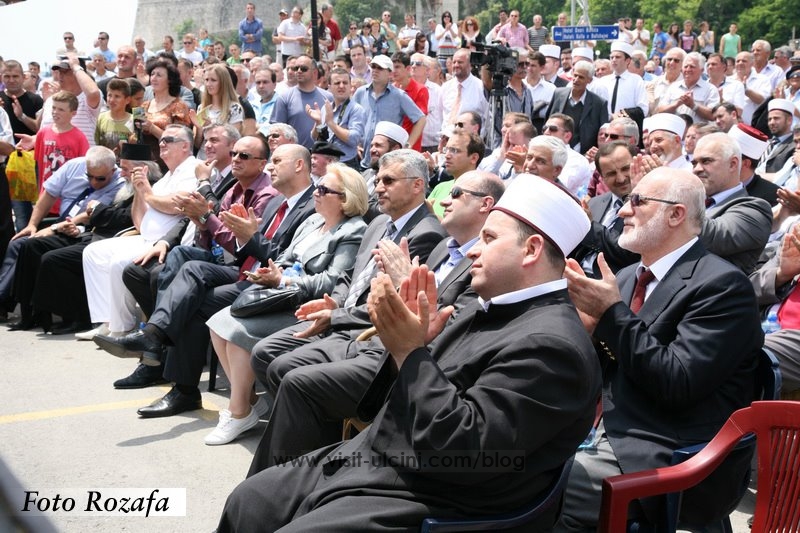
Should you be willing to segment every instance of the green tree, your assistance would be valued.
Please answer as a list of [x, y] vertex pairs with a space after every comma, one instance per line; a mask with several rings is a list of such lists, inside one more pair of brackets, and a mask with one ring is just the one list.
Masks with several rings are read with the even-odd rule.
[[792, 38], [792, 28], [800, 25], [800, 11], [796, 0], [755, 0], [750, 7], [744, 10], [738, 17], [739, 33], [742, 34], [743, 44], [749, 46], [755, 39], [765, 39], [770, 42], [773, 48], [786, 44]]
[[176, 41], [180, 41], [183, 35], [187, 33], [192, 33], [196, 31], [196, 22], [192, 19], [186, 19], [173, 27], [176, 37]]

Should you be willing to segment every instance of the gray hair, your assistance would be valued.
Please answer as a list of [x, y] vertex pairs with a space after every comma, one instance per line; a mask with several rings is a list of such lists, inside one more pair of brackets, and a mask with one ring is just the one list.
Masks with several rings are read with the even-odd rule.
[[590, 79], [594, 77], [595, 72], [595, 68], [593, 63], [589, 61], [581, 61], [573, 65], [573, 70], [576, 71], [580, 70], [584, 72]]
[[99, 167], [105, 168], [111, 170], [116, 164], [116, 157], [113, 151], [104, 146], [93, 146], [86, 151], [85, 159], [86, 167], [90, 166], [94, 168]]
[[270, 125], [269, 130], [271, 134], [274, 131], [281, 134], [288, 140], [293, 143], [296, 143], [298, 139], [298, 134], [294, 127], [284, 123], [275, 123]]
[[610, 126], [622, 125], [623, 131], [625, 135], [630, 136], [635, 139], [635, 144], [639, 143], [640, 136], [639, 133], [639, 128], [636, 122], [632, 119], [628, 117], [621, 117], [614, 119], [607, 124]]
[[529, 147], [539, 147], [549, 149], [552, 153], [552, 165], [561, 167], [563, 169], [567, 162], [569, 153], [569, 148], [560, 138], [544, 135], [540, 135], [532, 139], [529, 144]]
[[227, 140], [229, 145], [232, 145], [241, 138], [241, 134], [235, 127], [228, 123], [223, 124], [213, 124], [203, 129], [204, 138], [211, 130], [216, 129], [220, 129], [224, 132], [223, 135]]
[[738, 142], [725, 133], [718, 132], [705, 135], [699, 139], [695, 148], [695, 154], [698, 148], [707, 144], [714, 144], [714, 152], [720, 155], [721, 159], [728, 161], [732, 158], [736, 157], [738, 161], [737, 176], [741, 170], [742, 154]]
[[705, 65], [706, 60], [704, 56], [698, 52], [691, 52], [687, 54], [682, 63], [683, 64], [690, 60], [694, 61], [697, 63], [700, 70], [703, 70]]
[[[687, 210], [686, 216], [688, 222], [692, 225], [697, 235], [701, 231], [703, 220], [705, 216], [705, 205], [706, 191], [699, 179], [695, 180], [683, 179], [668, 180], [664, 194], [670, 200], [678, 202], [686, 206]], [[668, 206], [664, 204], [665, 209]]]
[[401, 171], [404, 177], [422, 179], [426, 188], [428, 181], [428, 168], [427, 161], [419, 152], [408, 149], [401, 149], [386, 153], [379, 159], [379, 167], [386, 165], [397, 164], [401, 165]]
[[164, 131], [169, 130], [176, 130], [180, 132], [181, 140], [186, 142], [193, 143], [194, 136], [191, 130], [187, 126], [180, 124], [168, 124], [164, 129]]

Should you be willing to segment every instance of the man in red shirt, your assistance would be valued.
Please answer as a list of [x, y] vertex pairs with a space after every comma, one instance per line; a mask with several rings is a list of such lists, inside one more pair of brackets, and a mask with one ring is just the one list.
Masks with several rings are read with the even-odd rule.
[[[429, 93], [427, 87], [419, 83], [412, 78], [410, 72], [410, 56], [404, 52], [397, 52], [392, 55], [393, 69], [393, 82], [394, 86], [405, 91], [414, 103], [417, 105], [424, 115], [428, 115], [428, 109]], [[408, 117], [404, 117], [401, 125], [409, 134], [414, 125]], [[421, 151], [422, 136], [420, 136], [415, 144], [410, 147], [417, 151]]]

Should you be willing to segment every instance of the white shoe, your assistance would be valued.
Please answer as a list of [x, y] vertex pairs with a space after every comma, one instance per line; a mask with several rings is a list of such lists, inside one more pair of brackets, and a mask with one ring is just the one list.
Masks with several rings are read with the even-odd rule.
[[268, 397], [268, 393], [266, 393], [260, 396], [259, 395], [257, 402], [251, 406], [252, 410], [256, 412], [259, 419], [268, 419], [272, 407], [270, 399]]
[[253, 408], [245, 418], [239, 419], [233, 418], [227, 409], [221, 411], [218, 425], [210, 434], [205, 437], [204, 441], [206, 445], [221, 445], [229, 443], [237, 438], [241, 434], [257, 425], [259, 421], [258, 415]]
[[108, 323], [103, 323], [98, 327], [85, 332], [75, 334], [75, 338], [79, 340], [91, 341], [96, 335], [108, 335], [111, 333], [108, 327]]

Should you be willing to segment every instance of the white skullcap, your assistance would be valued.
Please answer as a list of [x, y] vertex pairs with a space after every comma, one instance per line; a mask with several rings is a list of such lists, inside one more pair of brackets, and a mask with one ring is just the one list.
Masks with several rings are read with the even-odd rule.
[[409, 135], [401, 126], [387, 121], [381, 121], [376, 124], [374, 135], [382, 135], [398, 143], [403, 147], [407, 143]]
[[575, 47], [571, 53], [573, 62], [578, 58], [584, 58], [590, 61], [594, 61], [594, 55], [592, 49], [587, 47]]
[[743, 155], [754, 160], [759, 160], [765, 151], [768, 144], [768, 137], [762, 132], [754, 127], [739, 123], [727, 133], [730, 137], [737, 141]]
[[794, 104], [790, 101], [786, 99], [776, 98], [770, 100], [768, 104], [768, 111], [780, 110], [793, 115], [795, 108]]
[[561, 54], [561, 48], [556, 45], [541, 45], [538, 51], [546, 57], [556, 58], [554, 59], [560, 60]]
[[647, 121], [647, 131], [651, 132], [659, 130], [664, 130], [675, 134], [682, 138], [686, 128], [686, 122], [678, 116], [670, 113], [659, 113], [649, 117]]
[[632, 45], [623, 41], [613, 41], [610, 48], [611, 52], [618, 51], [625, 53], [629, 57], [633, 57], [634, 49]]
[[531, 174], [518, 174], [493, 209], [507, 214], [533, 228], [552, 244], [565, 256], [572, 252], [588, 233], [591, 223], [577, 199], [564, 188], [547, 180]]

